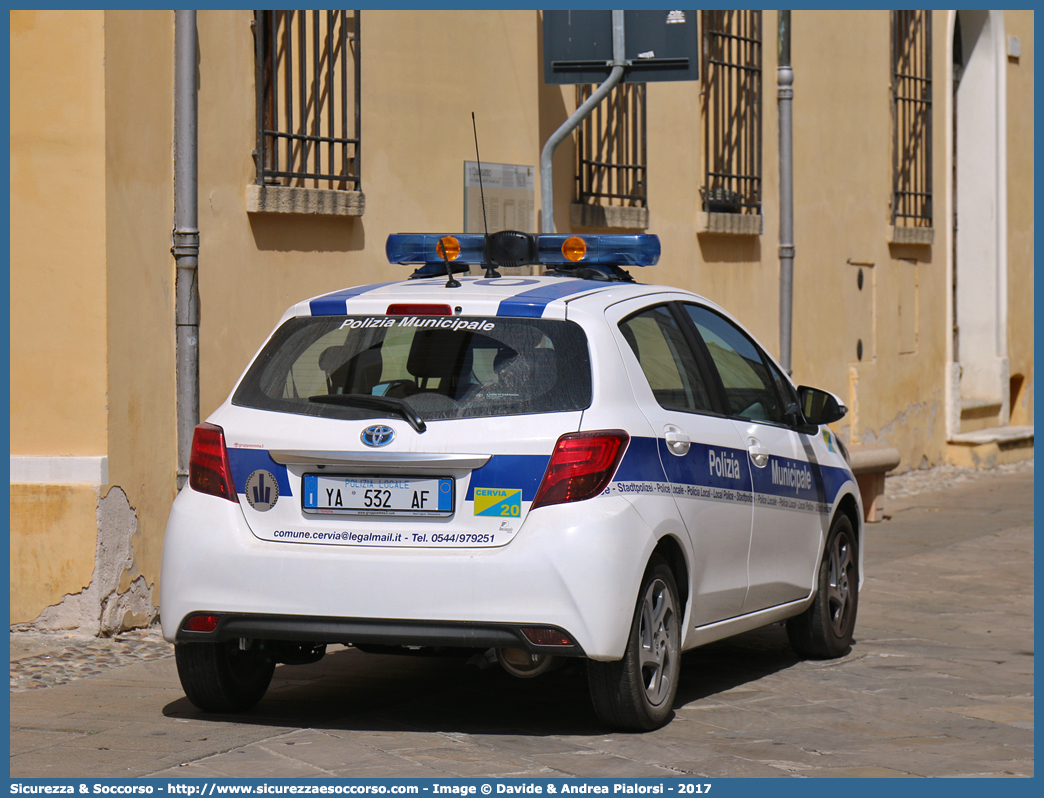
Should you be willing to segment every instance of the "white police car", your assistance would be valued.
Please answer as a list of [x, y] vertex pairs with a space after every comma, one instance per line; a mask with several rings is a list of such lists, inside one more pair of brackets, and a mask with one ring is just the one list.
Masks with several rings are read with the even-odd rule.
[[[189, 700], [205, 711], [243, 711], [262, 699], [278, 662], [314, 662], [331, 642], [388, 652], [418, 647], [473, 649], [495, 657], [515, 676], [536, 676], [558, 657], [586, 657], [593, 706], [601, 720], [619, 729], [652, 729], [668, 720], [678, 684], [681, 651], [784, 619], [793, 648], [805, 656], [835, 657], [849, 650], [855, 621], [863, 548], [860, 497], [842, 444], [825, 425], [846, 412], [833, 394], [794, 385], [760, 346], [720, 307], [685, 290], [636, 284], [622, 267], [655, 264], [660, 254], [656, 236], [536, 236], [508, 232], [489, 235], [395, 235], [386, 247], [391, 262], [423, 264], [410, 280], [351, 288], [305, 301], [289, 309], [223, 405], [195, 430], [189, 486], [176, 498], [166, 531], [161, 588], [163, 635], [175, 644], [178, 671]], [[550, 272], [542, 277], [499, 277], [494, 267], [541, 262]], [[484, 264], [485, 273], [454, 278], [467, 264]]]

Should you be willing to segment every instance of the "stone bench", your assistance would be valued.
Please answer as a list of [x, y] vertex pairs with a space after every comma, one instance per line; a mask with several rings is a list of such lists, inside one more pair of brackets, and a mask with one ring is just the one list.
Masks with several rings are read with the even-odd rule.
[[885, 474], [897, 468], [901, 460], [899, 451], [893, 447], [879, 446], [858, 446], [850, 448], [851, 467], [859, 488], [863, 506], [864, 522], [874, 523], [882, 520], [884, 505], [885, 483]]

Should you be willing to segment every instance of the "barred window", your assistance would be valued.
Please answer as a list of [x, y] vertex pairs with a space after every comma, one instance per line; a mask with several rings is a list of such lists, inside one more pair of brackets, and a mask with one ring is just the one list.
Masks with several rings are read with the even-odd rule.
[[257, 185], [334, 189], [360, 191], [360, 142], [358, 133], [360, 116], [359, 11], [255, 11], [257, 134], [255, 155]]
[[701, 192], [705, 212], [760, 214], [762, 181], [762, 11], [703, 11], [702, 107], [705, 176]]
[[[576, 166], [576, 199], [581, 212], [574, 221], [584, 226], [647, 227], [646, 138], [646, 83], [621, 83], [584, 119], [578, 128]], [[577, 108], [590, 97], [598, 86], [585, 84], [576, 86]], [[597, 217], [591, 210], [598, 210]]]
[[893, 174], [892, 225], [897, 226], [932, 227], [932, 91], [931, 10], [891, 11], [892, 115], [893, 139]]

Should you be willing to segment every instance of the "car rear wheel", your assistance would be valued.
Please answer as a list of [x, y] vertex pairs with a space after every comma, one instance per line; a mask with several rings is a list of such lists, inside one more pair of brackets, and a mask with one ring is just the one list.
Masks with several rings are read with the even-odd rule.
[[682, 610], [674, 577], [666, 562], [657, 556], [651, 560], [643, 578], [624, 658], [614, 662], [588, 661], [589, 688], [596, 713], [604, 723], [621, 730], [648, 731], [662, 726], [670, 716], [680, 677], [680, 619]]
[[799, 655], [814, 658], [834, 658], [844, 655], [851, 647], [857, 612], [859, 579], [856, 540], [852, 525], [848, 517], [842, 514], [833, 521], [818, 576], [817, 593], [811, 606], [802, 614], [788, 620], [786, 626], [790, 644]]
[[255, 706], [265, 694], [273, 675], [275, 664], [274, 660], [262, 651], [259, 641], [251, 641], [247, 649], [242, 649], [238, 639], [214, 643], [175, 643], [175, 658], [180, 681], [189, 700], [199, 709], [209, 712], [221, 713], [246, 711]]

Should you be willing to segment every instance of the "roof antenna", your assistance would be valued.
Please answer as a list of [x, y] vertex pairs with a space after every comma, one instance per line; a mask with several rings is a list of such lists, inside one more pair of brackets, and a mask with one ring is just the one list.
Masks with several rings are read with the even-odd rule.
[[[472, 111], [473, 128], [476, 148], [476, 159], [478, 167], [478, 174], [480, 190], [480, 197], [482, 206], [484, 229], [484, 243], [488, 243], [489, 236], [482, 179], [482, 171], [477, 134], [477, 126], [475, 120], [475, 115]], [[492, 264], [487, 262], [485, 265], [486, 269], [485, 278], [498, 278], [502, 276], [494, 268]]]

